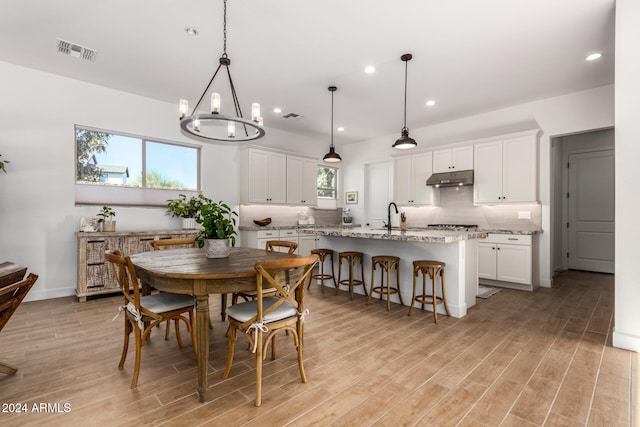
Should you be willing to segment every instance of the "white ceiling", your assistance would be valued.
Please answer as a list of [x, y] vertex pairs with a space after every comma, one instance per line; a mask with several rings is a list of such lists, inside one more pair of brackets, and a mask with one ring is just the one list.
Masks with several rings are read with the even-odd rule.
[[[313, 1], [291, 0], [228, 0], [228, 54], [232, 62], [230, 69], [245, 116], [250, 113], [250, 103], [260, 101], [266, 126], [329, 140], [331, 96], [326, 87], [335, 84], [335, 126], [344, 126], [346, 131], [334, 134], [336, 143], [346, 143], [394, 133], [401, 134], [403, 109], [404, 64], [399, 58], [404, 53], [414, 54], [409, 64], [407, 125], [411, 129], [531, 101], [614, 83], [614, 0], [331, 0]], [[180, 98], [188, 98], [193, 107], [211, 77], [222, 52], [222, 0], [22, 0], [0, 2], [0, 60], [165, 101], [177, 104]], [[95, 62], [82, 61], [56, 52], [56, 37], [98, 50]], [[228, 83], [218, 76], [213, 86], [223, 93], [223, 108], [231, 103], [224, 93]], [[585, 62], [586, 55], [597, 50], [604, 53], [599, 61]], [[289, 111], [303, 115], [299, 121], [281, 118]], [[194, 27], [200, 32], [196, 38], [185, 34], [184, 27]], [[378, 71], [366, 75], [362, 69], [372, 63]], [[434, 108], [424, 106], [427, 99], [437, 100]], [[278, 115], [271, 110], [278, 105], [284, 111]]]

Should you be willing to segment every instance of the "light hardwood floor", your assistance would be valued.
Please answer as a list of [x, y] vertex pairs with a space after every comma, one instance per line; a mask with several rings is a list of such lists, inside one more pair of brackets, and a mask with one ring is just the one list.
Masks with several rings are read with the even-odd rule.
[[[638, 354], [611, 347], [614, 302], [613, 276], [565, 271], [556, 278], [554, 289], [540, 289], [533, 293], [505, 289], [486, 300], [480, 300], [463, 320], [441, 316], [438, 325], [432, 323], [431, 313], [414, 310], [410, 318], [405, 307], [394, 304], [388, 313], [384, 302], [377, 300], [367, 307], [364, 295], [350, 300], [346, 291], [334, 296], [332, 290], [313, 285], [305, 300], [310, 312], [305, 325], [305, 362], [308, 384], [300, 383], [291, 337], [283, 336], [278, 339], [278, 359], [265, 363], [262, 407], [254, 408], [254, 363], [244, 341], [239, 340], [230, 379], [220, 380], [226, 359], [225, 324], [214, 314], [207, 403], [199, 403], [196, 392], [196, 366], [188, 334], [182, 333], [187, 346], [179, 351], [173, 335], [165, 342], [161, 331], [154, 332], [152, 341], [144, 347], [138, 389], [130, 390], [133, 356], [132, 347], [123, 371], [117, 369], [122, 344], [123, 318], [112, 321], [122, 298], [113, 296], [79, 303], [72, 297], [24, 303], [0, 334], [0, 360], [19, 367], [16, 376], [0, 376], [0, 402], [5, 410], [10, 404], [27, 403], [28, 414], [0, 412], [1, 426], [49, 425], [80, 426], [196, 425], [217, 426], [367, 426], [430, 425], [465, 426], [638, 426], [640, 369]], [[61, 412], [33, 412], [33, 404], [45, 403]], [[211, 297], [212, 313], [219, 313], [219, 298]]]

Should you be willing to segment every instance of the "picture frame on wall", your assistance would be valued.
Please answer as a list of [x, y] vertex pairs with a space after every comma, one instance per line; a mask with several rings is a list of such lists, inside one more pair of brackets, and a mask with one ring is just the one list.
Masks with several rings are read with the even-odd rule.
[[345, 203], [348, 204], [357, 204], [358, 202], [358, 193], [357, 191], [353, 191], [351, 192], [346, 192], [345, 197]]

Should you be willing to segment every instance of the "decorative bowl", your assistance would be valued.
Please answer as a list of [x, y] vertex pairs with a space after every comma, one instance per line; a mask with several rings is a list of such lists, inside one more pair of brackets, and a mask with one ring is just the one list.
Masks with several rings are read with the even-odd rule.
[[269, 217], [270, 218], [266, 218], [255, 220], [252, 221], [257, 225], [262, 226], [264, 226], [269, 225], [271, 222], [271, 218]]

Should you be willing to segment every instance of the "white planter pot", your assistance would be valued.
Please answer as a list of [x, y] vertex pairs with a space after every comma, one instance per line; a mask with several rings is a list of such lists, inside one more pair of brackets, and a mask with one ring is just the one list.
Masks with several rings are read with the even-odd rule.
[[206, 258], [224, 258], [229, 256], [230, 252], [230, 248], [229, 239], [205, 239]]
[[195, 229], [196, 227], [196, 225], [195, 218], [182, 218], [182, 229]]

